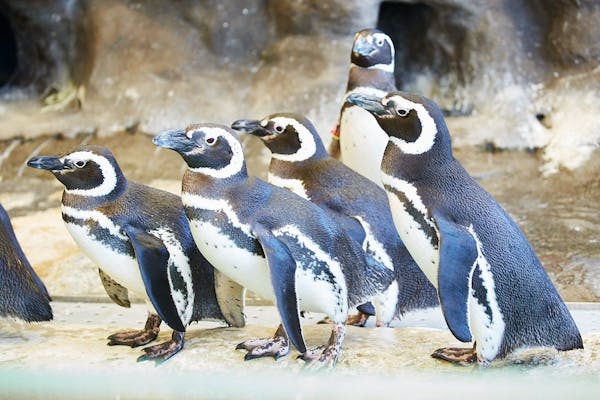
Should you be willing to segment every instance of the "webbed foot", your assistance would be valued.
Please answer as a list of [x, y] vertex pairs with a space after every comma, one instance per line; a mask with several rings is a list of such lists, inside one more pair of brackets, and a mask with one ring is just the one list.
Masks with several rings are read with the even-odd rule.
[[450, 347], [446, 348], [441, 348], [434, 351], [430, 356], [437, 359], [448, 361], [456, 364], [468, 366], [478, 362], [478, 359], [476, 350], [476, 346], [474, 344], [473, 348], [454, 348]]
[[181, 350], [184, 345], [184, 338], [185, 332], [173, 331], [171, 340], [155, 345], [144, 348], [143, 351], [147, 353], [137, 358], [137, 362], [152, 360], [156, 361], [157, 363], [161, 363], [169, 359]]
[[303, 369], [310, 370], [316, 370], [326, 368], [332, 368], [336, 363], [341, 351], [341, 344], [343, 341], [345, 334], [346, 326], [343, 324], [335, 324], [333, 327], [332, 332], [327, 345], [322, 345], [308, 350], [303, 354], [301, 354], [298, 358], [303, 359], [306, 363]]
[[155, 314], [149, 314], [143, 330], [131, 330], [114, 333], [108, 337], [109, 340], [108, 345], [112, 346], [115, 345], [124, 345], [132, 347], [132, 348], [144, 345], [149, 343], [156, 339], [160, 330], [161, 318]]
[[236, 350], [241, 349], [247, 350], [247, 353], [244, 358], [246, 361], [263, 357], [272, 357], [276, 360], [288, 354], [289, 352], [289, 340], [281, 323], [272, 338], [252, 339], [248, 340], [241, 343], [236, 346]]

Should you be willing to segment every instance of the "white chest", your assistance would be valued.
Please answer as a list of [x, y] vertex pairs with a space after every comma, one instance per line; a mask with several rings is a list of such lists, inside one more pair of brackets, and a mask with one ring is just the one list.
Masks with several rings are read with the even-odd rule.
[[114, 280], [129, 290], [133, 291], [137, 295], [149, 301], [136, 259], [125, 254], [117, 252], [110, 247], [97, 240], [90, 232], [88, 227], [70, 223], [65, 223], [67, 229], [83, 253], [87, 256]]
[[302, 181], [297, 179], [292, 179], [282, 178], [270, 172], [268, 174], [268, 182], [276, 186], [287, 189], [300, 196], [307, 200], [311, 200], [306, 190]]
[[[388, 197], [393, 218], [394, 224], [402, 240], [413, 258], [426, 276], [437, 289], [438, 284], [439, 248], [434, 247], [431, 241], [430, 234], [436, 234], [439, 244], [439, 235], [435, 226], [427, 214], [427, 210], [422, 201], [417, 191], [416, 187], [407, 182], [385, 174], [382, 174], [384, 184], [392, 187], [403, 195], [404, 199], [401, 200], [394, 192], [387, 191]], [[422, 216], [418, 221], [415, 217], [415, 214]], [[408, 211], [411, 209], [412, 213]]]
[[388, 142], [388, 135], [381, 129], [373, 116], [368, 112], [356, 106], [352, 106], [345, 109], [342, 115], [340, 123], [340, 138], [341, 158], [342, 162], [354, 170], [365, 176], [382, 187], [380, 168], [383, 154]]
[[226, 234], [218, 227], [209, 222], [205, 222], [198, 220], [190, 220], [190, 228], [196, 244], [203, 255], [212, 265], [224, 274], [244, 287], [253, 291], [260, 296], [269, 300], [274, 300], [274, 293], [272, 288], [268, 266], [265, 258], [252, 253], [245, 249], [240, 247]]

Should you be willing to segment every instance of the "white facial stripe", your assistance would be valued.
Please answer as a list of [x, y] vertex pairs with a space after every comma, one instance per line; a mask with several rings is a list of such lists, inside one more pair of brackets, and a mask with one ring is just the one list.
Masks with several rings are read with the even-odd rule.
[[282, 178], [270, 172], [268, 174], [268, 182], [276, 186], [287, 189], [300, 196], [310, 201], [310, 198], [306, 190], [302, 181], [297, 179], [290, 179]]
[[92, 220], [99, 224], [99, 226], [109, 231], [113, 235], [123, 240], [128, 240], [128, 238], [123, 232], [119, 226], [115, 224], [105, 215], [98, 211], [94, 210], [82, 210], [63, 205], [61, 205], [61, 209], [62, 213], [75, 219]]
[[382, 243], [377, 240], [373, 234], [371, 227], [362, 217], [358, 216], [354, 216], [355, 219], [357, 219], [365, 231], [366, 235], [363, 244], [363, 249], [366, 253], [371, 255], [380, 263], [386, 268], [392, 271], [394, 270], [393, 263], [390, 256], [386, 251]]
[[205, 210], [220, 211], [224, 212], [233, 226], [238, 228], [250, 237], [252, 235], [249, 225], [241, 223], [237, 215], [229, 203], [225, 200], [209, 198], [187, 192], [183, 192], [181, 197], [182, 199], [182, 203], [186, 206]]
[[283, 117], [276, 117], [270, 120], [277, 124], [284, 126], [290, 125], [297, 131], [301, 147], [296, 153], [290, 154], [282, 154], [272, 153], [272, 157], [281, 161], [296, 162], [307, 160], [315, 154], [316, 150], [316, 144], [310, 131], [303, 125], [294, 119]]
[[70, 154], [60, 159], [63, 163], [67, 159], [73, 162], [82, 161], [92, 161], [99, 165], [103, 180], [101, 184], [91, 189], [65, 189], [65, 192], [75, 195], [94, 197], [98, 197], [106, 195], [112, 192], [116, 188], [117, 182], [117, 177], [115, 169], [108, 159], [104, 157], [88, 151], [78, 151]]
[[499, 351], [504, 336], [505, 328], [505, 323], [496, 297], [495, 288], [494, 277], [491, 271], [491, 267], [483, 252], [483, 247], [472, 225], [467, 229], [476, 242], [478, 255], [476, 263], [479, 267], [481, 279], [486, 290], [487, 297], [486, 300], [491, 312], [492, 316], [491, 320], [485, 312], [485, 307], [479, 303], [475, 296], [474, 289], [470, 289], [471, 297], [469, 304], [469, 318], [471, 331], [477, 344], [477, 350], [478, 354], [487, 360], [491, 360], [495, 358]]
[[230, 177], [240, 172], [244, 164], [244, 156], [241, 144], [232, 134], [224, 129], [215, 127], [205, 127], [199, 129], [215, 138], [220, 137], [227, 141], [232, 151], [231, 159], [228, 165], [220, 169], [208, 168], [209, 167], [189, 168], [192, 171], [201, 173], [216, 178], [222, 179]]
[[193, 314], [194, 300], [194, 290], [190, 265], [189, 260], [180, 243], [172, 232], [167, 228], [161, 228], [148, 232], [159, 238], [164, 244], [169, 252], [169, 265], [174, 265], [185, 284], [187, 294], [173, 287], [173, 278], [169, 268], [168, 279], [173, 299], [179, 316], [184, 325], [187, 326], [190, 322]]
[[421, 126], [421, 133], [415, 142], [408, 142], [396, 137], [390, 137], [390, 141], [400, 148], [403, 153], [416, 155], [425, 153], [433, 147], [437, 133], [437, 127], [434, 120], [426, 109], [422, 104], [412, 102], [398, 95], [383, 100], [381, 104], [386, 105], [392, 99], [397, 107], [409, 110], [414, 109], [417, 113]]

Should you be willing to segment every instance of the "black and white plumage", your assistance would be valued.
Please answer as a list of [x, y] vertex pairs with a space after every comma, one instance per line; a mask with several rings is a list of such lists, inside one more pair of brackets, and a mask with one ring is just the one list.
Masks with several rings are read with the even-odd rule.
[[387, 141], [387, 135], [379, 127], [376, 121], [368, 112], [346, 101], [347, 97], [354, 93], [358, 93], [383, 97], [388, 92], [396, 90], [396, 85], [394, 75], [394, 62], [395, 56], [393, 43], [390, 37], [380, 30], [374, 29], [366, 29], [360, 31], [354, 36], [348, 82], [336, 129], [333, 136], [329, 151], [334, 157], [339, 159], [351, 168], [381, 186], [380, 171], [379, 167]]
[[49, 303], [51, 299], [46, 288], [31, 266], [18, 242], [8, 215], [0, 204], [0, 316], [18, 318], [28, 322], [52, 320], [53, 316], [52, 309]]
[[[337, 359], [345, 332], [345, 323], [349, 307], [360, 304], [382, 288], [377, 286], [393, 277], [388, 271], [367, 263], [362, 249], [325, 211], [289, 191], [272, 185], [257, 178], [248, 176], [241, 144], [235, 132], [227, 127], [213, 124], [190, 125], [186, 129], [167, 132], [153, 139], [156, 145], [177, 151], [189, 165], [182, 182], [182, 200], [196, 243], [205, 257], [218, 269], [232, 279], [263, 297], [274, 301], [281, 316], [283, 328], [279, 328], [273, 338], [246, 341], [237, 347], [249, 350], [246, 359], [264, 356], [281, 357], [289, 352], [288, 338], [312, 367], [333, 365]], [[300, 322], [300, 311], [325, 312], [333, 321], [333, 331], [328, 344], [308, 351], [303, 338]]]
[[39, 156], [28, 161], [28, 166], [51, 171], [65, 187], [61, 204], [62, 216], [68, 231], [83, 252], [99, 266], [101, 280], [111, 299], [121, 306], [129, 307], [128, 290], [145, 299], [149, 310], [149, 316], [144, 330], [119, 333], [109, 336], [110, 344], [137, 346], [147, 344], [156, 338], [162, 319], [174, 330], [171, 341], [145, 348], [146, 354], [139, 359], [166, 360], [182, 348], [186, 328], [191, 322], [206, 318], [227, 321], [230, 325], [243, 326], [243, 288], [222, 276], [216, 276], [213, 268], [202, 256], [194, 244], [180, 198], [176, 195], [127, 180], [110, 151], [100, 146], [81, 146], [62, 157]]
[[378, 293], [372, 301], [377, 311], [377, 325], [387, 326], [393, 319], [408, 311], [419, 308], [436, 306], [438, 302], [435, 289], [411, 257], [395, 229], [385, 191], [370, 180], [329, 156], [317, 131], [309, 120], [297, 114], [280, 113], [268, 116], [260, 121], [240, 120], [233, 123], [232, 128], [260, 137], [272, 154], [268, 177], [270, 183], [288, 189], [325, 209], [355, 234], [368, 257], [394, 273], [395, 279], [382, 293]]
[[389, 138], [382, 163], [382, 181], [387, 192], [396, 226], [405, 244], [421, 268], [437, 287], [444, 316], [452, 333], [462, 342], [475, 341], [474, 349], [441, 349], [433, 353], [434, 357], [457, 362], [478, 361], [485, 364], [518, 348], [529, 346], [544, 346], [564, 350], [582, 348], [581, 336], [567, 308], [554, 287], [528, 241], [513, 220], [491, 196], [474, 181], [452, 154], [450, 136], [441, 111], [433, 101], [420, 96], [393, 91], [381, 99], [354, 94], [347, 99], [372, 113]]

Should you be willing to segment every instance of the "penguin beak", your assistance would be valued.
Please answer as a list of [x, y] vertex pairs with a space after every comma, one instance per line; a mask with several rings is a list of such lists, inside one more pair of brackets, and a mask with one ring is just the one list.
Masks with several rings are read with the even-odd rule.
[[360, 38], [356, 43], [353, 48], [353, 52], [357, 55], [359, 56], [366, 57], [373, 53], [377, 49], [365, 38]]
[[67, 165], [57, 157], [47, 156], [43, 156], [39, 157], [35, 157], [28, 160], [27, 165], [33, 168], [46, 170], [53, 171], [59, 171], [67, 169], [71, 169], [71, 167]]
[[180, 130], [171, 130], [161, 133], [153, 138], [153, 142], [156, 146], [160, 147], [174, 150], [178, 152], [184, 152], [189, 151], [192, 144], [186, 134], [184, 130], [178, 129]]
[[346, 101], [351, 104], [355, 105], [368, 111], [373, 115], [378, 116], [387, 114], [386, 107], [382, 105], [381, 100], [379, 97], [356, 93], [353, 93], [346, 97]]
[[260, 137], [268, 136], [272, 134], [260, 124], [260, 121], [256, 120], [238, 120], [233, 122], [231, 126], [232, 129], [255, 136]]

